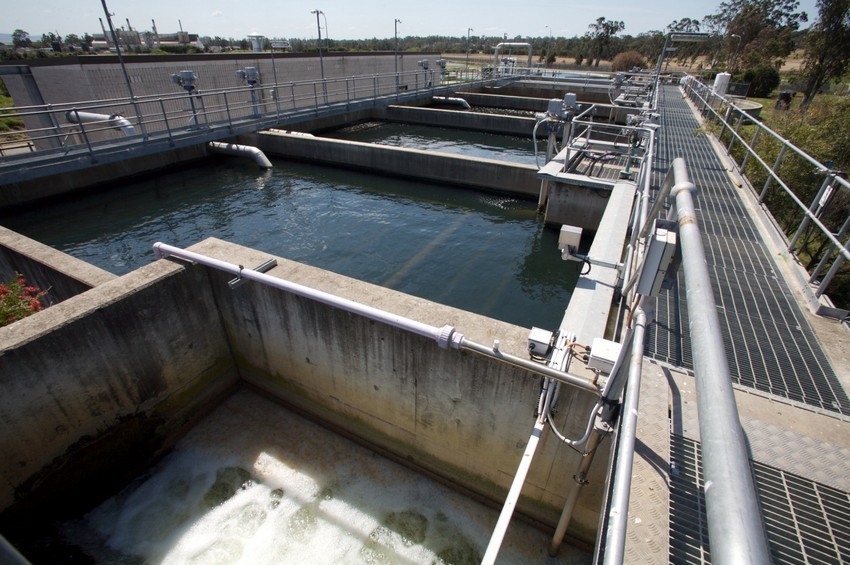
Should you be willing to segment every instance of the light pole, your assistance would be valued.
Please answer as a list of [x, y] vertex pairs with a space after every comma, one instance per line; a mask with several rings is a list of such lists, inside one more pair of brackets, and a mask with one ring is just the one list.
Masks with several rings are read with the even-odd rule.
[[737, 59], [738, 52], [741, 45], [742, 39], [740, 35], [736, 34], [731, 34], [730, 37], [739, 39], [738, 40], [732, 59], [730, 66], [732, 72], [735, 73], [735, 67]]
[[467, 44], [466, 65], [467, 69], [469, 65], [468, 63], [469, 59], [470, 47], [470, 32], [474, 30], [472, 28], [468, 28], [467, 33]]
[[317, 10], [311, 10], [311, 14], [315, 14], [316, 16], [318, 36], [318, 42], [317, 42], [320, 60], [320, 69], [323, 91], [326, 104], [327, 102], [327, 95], [323, 63], [323, 57], [321, 43], [321, 29], [319, 17], [320, 14], [324, 16], [324, 14], [321, 10], [315, 9]]
[[101, 0], [102, 4], [113, 41], [115, 45], [117, 57], [123, 73], [128, 90], [131, 102], [134, 108], [138, 122], [143, 133], [144, 138], [147, 139], [147, 135], [145, 127], [141, 119], [141, 115], [134, 94], [131, 83], [122, 55], [119, 43], [111, 18], [111, 14], [109, 11], [105, 0]]
[[394, 59], [395, 65], [395, 70], [397, 81], [398, 79], [398, 35], [397, 28], [398, 24], [403, 22], [399, 19], [395, 19], [394, 22], [395, 51]]

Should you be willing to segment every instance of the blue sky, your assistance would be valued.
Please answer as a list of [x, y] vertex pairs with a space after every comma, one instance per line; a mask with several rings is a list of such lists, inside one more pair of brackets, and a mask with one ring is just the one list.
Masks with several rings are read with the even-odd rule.
[[[402, 20], [398, 27], [399, 35], [430, 35], [465, 36], [469, 27], [472, 35], [539, 37], [549, 35], [571, 37], [583, 34], [598, 17], [625, 22], [624, 34], [635, 35], [652, 30], [662, 30], [672, 21], [684, 18], [700, 19], [716, 11], [721, 0], [651, 0], [644, 2], [625, 0], [603, 0], [588, 2], [541, 0], [528, 4], [521, 1], [487, 0], [433, 0], [429, 1], [345, 0], [277, 1], [261, 0], [107, 0], [116, 26], [126, 26], [127, 18], [135, 30], [150, 30], [153, 18], [160, 33], [178, 32], [180, 23], [185, 31], [203, 35], [242, 38], [254, 32], [271, 37], [290, 38], [316, 38], [316, 18], [310, 10], [320, 9], [327, 18], [327, 32], [322, 19], [323, 37], [327, 33], [332, 39], [383, 38], [394, 36], [394, 19]], [[10, 33], [21, 28], [36, 37], [48, 32], [67, 34], [99, 33], [103, 9], [100, 0], [79, 0], [75, 2], [52, 0], [7, 2], [2, 12], [0, 33]], [[815, 0], [802, 0], [799, 7], [809, 13], [810, 21], [817, 15]]]

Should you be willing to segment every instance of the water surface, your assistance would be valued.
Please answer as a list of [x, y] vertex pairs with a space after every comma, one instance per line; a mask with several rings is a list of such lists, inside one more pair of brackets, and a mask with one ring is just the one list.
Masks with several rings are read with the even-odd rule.
[[153, 261], [152, 245], [158, 241], [185, 247], [212, 236], [431, 300], [527, 327], [557, 327], [576, 280], [576, 270], [559, 259], [556, 230], [546, 229], [533, 201], [505, 195], [461, 189], [278, 160], [271, 171], [260, 172], [252, 162], [221, 156], [203, 165], [137, 182], [123, 182], [103, 192], [1, 218], [0, 224], [119, 275]]

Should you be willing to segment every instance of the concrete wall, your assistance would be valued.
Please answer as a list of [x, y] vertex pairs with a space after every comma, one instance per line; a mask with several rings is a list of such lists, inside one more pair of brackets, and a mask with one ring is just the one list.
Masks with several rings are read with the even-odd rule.
[[17, 273], [24, 275], [28, 282], [42, 289], [50, 290], [43, 300], [43, 304], [55, 304], [99, 285], [114, 280], [116, 276], [106, 271], [0, 226], [0, 281], [8, 281]]
[[[521, 370], [473, 353], [440, 349], [434, 341], [313, 301], [251, 283], [234, 292], [225, 285], [230, 275], [212, 273], [213, 287], [241, 376], [248, 383], [381, 450], [501, 504], [514, 475], [534, 423], [541, 379]], [[525, 357], [529, 330], [279, 258], [279, 265], [269, 274], [438, 327], [449, 324], [473, 341], [488, 345], [499, 338], [502, 351]], [[523, 493], [519, 510], [554, 527], [580, 456], [545, 432]], [[570, 533], [588, 541], [594, 540], [604, 481], [608, 447], [606, 441], [598, 452], [590, 483], [582, 493]], [[586, 393], [565, 389], [558, 405], [558, 425], [571, 437], [580, 437], [594, 398]], [[235, 264], [258, 265], [270, 257], [266, 254], [211, 238], [191, 249]]]
[[0, 185], [0, 209], [28, 205], [42, 200], [55, 198], [86, 189], [103, 188], [120, 188], [121, 180], [153, 172], [160, 174], [166, 169], [204, 158], [207, 154], [206, 145], [197, 145], [134, 158], [130, 157], [104, 165], [96, 165], [77, 171], [16, 183]]
[[[10, 527], [29, 511], [61, 506], [71, 499], [91, 500], [121, 485], [173, 442], [178, 434], [242, 377], [242, 381], [389, 455], [501, 504], [532, 429], [541, 378], [476, 354], [440, 349], [435, 342], [319, 303], [250, 282], [233, 291], [226, 284], [231, 275], [162, 260], [108, 282], [0, 330], [0, 464], [0, 522]], [[437, 326], [451, 324], [472, 341], [488, 344], [499, 338], [503, 351], [524, 356], [528, 330], [278, 258], [279, 264], [270, 274]], [[547, 433], [543, 437], [520, 503], [520, 511], [553, 526], [580, 456]], [[587, 542], [594, 539], [609, 447], [604, 442], [588, 486], [582, 492], [570, 532]], [[558, 424], [571, 438], [580, 436], [594, 397], [568, 389], [559, 401]], [[195, 245], [192, 250], [237, 264], [257, 265], [270, 257], [264, 253], [213, 239]]]
[[[530, 117], [508, 116], [495, 114], [475, 113], [469, 111], [411, 107], [393, 105], [386, 108], [382, 116], [385, 121], [419, 124], [437, 127], [462, 128], [468, 130], [523, 137], [531, 138], [534, 129], [535, 119]], [[547, 134], [541, 131], [538, 135], [544, 138]]]
[[161, 261], [110, 281], [0, 329], [0, 473], [0, 506], [3, 525], [14, 528], [32, 513], [49, 515], [54, 509], [94, 502], [149, 466], [154, 457], [166, 450], [196, 417], [238, 382], [232, 360], [204, 272]]
[[443, 154], [434, 152], [375, 145], [366, 143], [291, 135], [281, 133], [262, 132], [252, 135], [241, 136], [240, 142], [257, 146], [267, 154], [390, 175], [406, 177], [435, 182], [512, 193], [537, 198], [540, 183], [536, 177], [537, 168], [532, 165], [510, 164], [495, 160]]
[[[262, 84], [272, 84], [276, 74], [278, 83], [319, 80], [321, 72], [319, 54], [276, 54], [273, 66], [271, 53], [255, 54], [194, 55], [190, 56], [155, 56], [137, 55], [124, 57], [125, 63], [135, 96], [143, 96], [182, 91], [171, 82], [170, 75], [185, 69], [193, 70], [199, 78], [199, 88], [205, 90], [236, 87], [238, 83], [234, 72], [249, 65], [259, 69]], [[124, 98], [128, 95], [126, 83], [117, 56], [94, 55], [30, 62], [25, 66], [33, 77], [42, 101], [36, 100], [19, 73], [3, 74], [4, 79], [15, 105], [20, 106]], [[325, 53], [323, 59], [325, 78], [362, 76], [395, 73], [395, 61], [393, 53]], [[423, 58], [439, 59], [438, 53], [400, 54], [398, 58], [399, 72], [420, 72], [417, 61]], [[18, 64], [6, 66], [22, 67]]]

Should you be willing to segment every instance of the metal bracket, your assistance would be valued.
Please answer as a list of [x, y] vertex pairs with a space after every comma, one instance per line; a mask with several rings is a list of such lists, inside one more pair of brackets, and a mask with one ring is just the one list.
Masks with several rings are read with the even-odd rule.
[[[265, 273], [277, 266], [277, 259], [269, 259], [253, 269], [253, 271], [261, 273]], [[237, 277], [227, 282], [232, 291], [239, 287], [247, 281], [240, 276]]]

